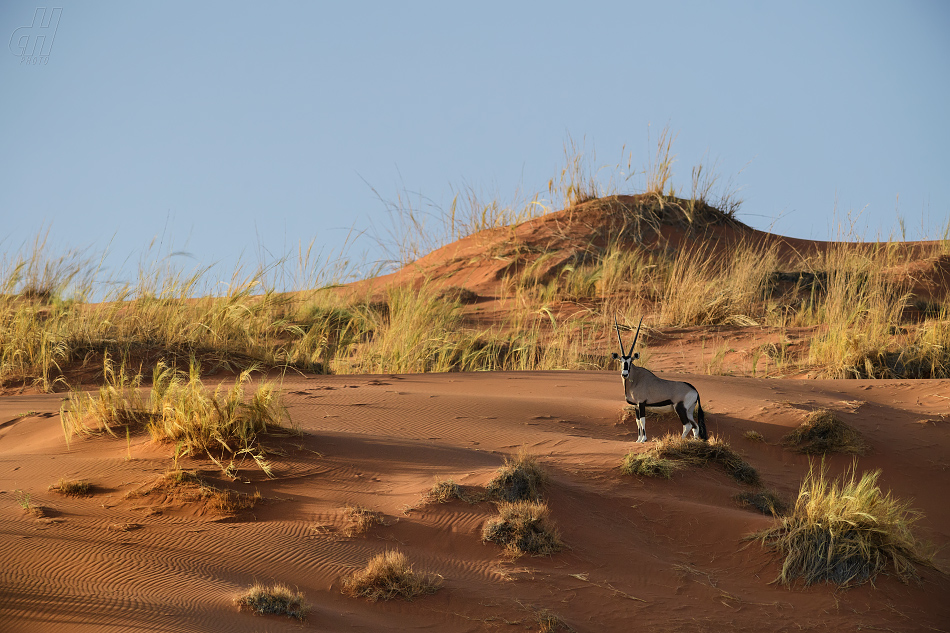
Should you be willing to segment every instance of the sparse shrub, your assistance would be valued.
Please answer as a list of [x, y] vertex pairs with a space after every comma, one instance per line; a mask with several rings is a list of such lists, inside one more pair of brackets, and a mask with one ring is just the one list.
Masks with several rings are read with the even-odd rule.
[[675, 469], [675, 465], [673, 461], [659, 457], [654, 453], [650, 452], [638, 453], [631, 452], [624, 457], [621, 466], [621, 473], [627, 475], [633, 475], [647, 477], [659, 477], [670, 479]]
[[343, 579], [342, 587], [343, 593], [356, 597], [364, 597], [372, 601], [402, 598], [409, 601], [418, 596], [434, 593], [441, 587], [443, 577], [429, 573], [419, 574], [415, 573], [406, 556], [398, 551], [388, 551], [372, 558], [364, 569], [357, 571]]
[[130, 492], [127, 496], [132, 497], [146, 496], [154, 492], [162, 493], [166, 496], [188, 502], [203, 502], [211, 509], [223, 515], [231, 515], [252, 509], [261, 499], [260, 493], [250, 494], [236, 492], [228, 489], [220, 489], [204, 481], [194, 471], [170, 470], [160, 477], [148, 488]]
[[708, 442], [695, 438], [684, 438], [668, 434], [656, 444], [652, 451], [656, 457], [690, 465], [703, 466], [712, 463], [719, 465], [739, 483], [754, 485], [760, 485], [760, 479], [756, 470], [749, 464], [724, 441], [717, 437], [713, 437]]
[[472, 304], [477, 302], [480, 297], [476, 292], [464, 287], [456, 286], [449, 286], [438, 292], [437, 296], [444, 300], [456, 302], [462, 304]]
[[489, 497], [508, 502], [529, 501], [538, 501], [541, 497], [541, 490], [547, 479], [546, 474], [540, 465], [533, 456], [520, 450], [515, 458], [506, 458], [504, 465], [486, 487], [486, 492]]
[[284, 585], [278, 584], [267, 586], [256, 584], [235, 600], [241, 609], [248, 608], [259, 614], [268, 614], [283, 615], [300, 620], [304, 620], [312, 607], [304, 601], [303, 593], [296, 592]]
[[809, 413], [804, 422], [791, 433], [786, 436], [783, 441], [784, 445], [804, 454], [847, 453], [861, 455], [866, 451], [866, 445], [858, 431], [838, 418], [830, 411], [826, 409], [819, 409]]
[[561, 550], [563, 546], [558, 531], [549, 518], [549, 511], [546, 504], [529, 501], [521, 501], [513, 503], [499, 503], [499, 516], [488, 521], [484, 527], [482, 537], [483, 541], [490, 541], [505, 547], [508, 552], [514, 555], [527, 554], [535, 556], [546, 556]]
[[759, 431], [749, 430], [744, 433], [743, 437], [747, 440], [755, 442], [765, 442], [765, 438]]
[[475, 501], [482, 495], [474, 495], [468, 492], [460, 485], [450, 479], [445, 481], [439, 481], [423, 496], [423, 504], [438, 503], [446, 503], [454, 499], [458, 499], [470, 503]]
[[883, 493], [877, 484], [881, 471], [864, 472], [858, 479], [855, 466], [839, 480], [830, 481], [823, 463], [818, 470], [812, 465], [801, 486], [795, 506], [789, 514], [779, 519], [774, 526], [749, 537], [785, 558], [777, 581], [789, 586], [800, 579], [806, 586], [819, 582], [827, 582], [846, 587], [874, 581], [878, 574], [890, 570], [903, 582], [919, 579], [918, 566], [934, 567], [932, 555], [926, 554], [910, 529], [921, 515], [888, 493]]
[[745, 507], [751, 507], [763, 514], [776, 516], [785, 514], [788, 508], [786, 503], [774, 493], [768, 490], [759, 490], [755, 491], [745, 491], [738, 494], [734, 498], [739, 504]]
[[382, 513], [370, 510], [361, 506], [353, 506], [347, 505], [344, 510], [344, 516], [349, 523], [344, 530], [345, 536], [350, 537], [365, 534], [372, 526], [383, 524], [383, 517]]
[[77, 496], [85, 496], [91, 494], [92, 486], [88, 481], [80, 480], [67, 480], [62, 477], [58, 483], [50, 486], [48, 490], [54, 490], [64, 495]]

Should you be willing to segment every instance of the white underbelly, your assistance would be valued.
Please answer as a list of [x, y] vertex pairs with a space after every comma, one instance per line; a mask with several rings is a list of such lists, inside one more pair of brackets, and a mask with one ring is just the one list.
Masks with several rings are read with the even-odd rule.
[[650, 413], [675, 413], [674, 405], [665, 405], [661, 406], [646, 406], [646, 411]]

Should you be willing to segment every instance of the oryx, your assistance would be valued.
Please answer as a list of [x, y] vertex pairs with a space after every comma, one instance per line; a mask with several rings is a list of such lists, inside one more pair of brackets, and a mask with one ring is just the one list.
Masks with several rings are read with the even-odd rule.
[[[657, 412], [666, 412], [675, 411], [683, 424], [683, 438], [692, 429], [694, 436], [708, 441], [708, 437], [698, 391], [689, 383], [662, 379], [643, 367], [635, 366], [632, 362], [640, 357], [634, 350], [642, 322], [642, 316], [630, 351], [625, 354], [619, 326], [615, 318], [615, 323], [621, 354], [612, 353], [613, 359], [620, 359], [622, 366], [621, 370], [626, 402], [636, 407], [638, 431], [638, 442], [646, 442], [645, 419], [646, 411]], [[693, 417], [694, 408], [698, 409], [698, 423]]]

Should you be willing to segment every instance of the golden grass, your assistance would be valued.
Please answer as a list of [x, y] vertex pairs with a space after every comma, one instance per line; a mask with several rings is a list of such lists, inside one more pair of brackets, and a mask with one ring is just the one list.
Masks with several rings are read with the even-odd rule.
[[818, 409], [808, 414], [802, 424], [784, 438], [783, 444], [788, 447], [800, 453], [812, 455], [831, 453], [847, 453], [860, 455], [865, 453], [867, 446], [858, 431], [842, 421], [830, 411], [826, 409]]
[[543, 503], [532, 501], [519, 501], [513, 503], [503, 502], [498, 505], [499, 516], [488, 521], [483, 529], [482, 540], [493, 542], [505, 548], [508, 553], [514, 556], [525, 554], [536, 556], [548, 556], [561, 550], [563, 546], [558, 530], [550, 520], [548, 506]]
[[416, 573], [404, 554], [396, 551], [388, 551], [372, 558], [364, 569], [356, 571], [342, 579], [342, 593], [355, 597], [363, 597], [373, 601], [401, 598], [410, 601], [419, 596], [435, 593], [441, 586], [443, 581], [441, 576], [428, 573]]
[[660, 476], [664, 476], [668, 468], [683, 465], [703, 467], [710, 464], [718, 465], [739, 483], [756, 486], [761, 483], [757, 471], [749, 464], [722, 439], [714, 437], [707, 441], [689, 437], [685, 438], [669, 434], [655, 443], [653, 448], [643, 453], [631, 453], [624, 457], [621, 468], [625, 474], [647, 474], [635, 472], [639, 468], [656, 470]]
[[262, 443], [263, 436], [298, 433], [293, 427], [284, 427], [282, 422], [287, 417], [275, 385], [268, 383], [261, 384], [250, 396], [244, 396], [253, 368], [242, 372], [228, 390], [219, 385], [212, 391], [201, 382], [199, 366], [193, 360], [188, 375], [160, 362], [154, 368], [151, 388], [147, 398], [143, 397], [139, 387], [142, 381], [141, 375], [130, 376], [123, 364], [117, 371], [107, 355], [104, 362], [104, 382], [96, 396], [74, 391], [61, 407], [61, 420], [67, 443], [73, 435], [87, 435], [103, 432], [116, 436], [113, 427], [117, 425], [143, 427], [155, 441], [175, 443], [175, 460], [185, 456], [208, 457], [230, 475], [237, 471], [233, 460], [251, 460], [269, 476], [273, 474]]
[[348, 521], [343, 532], [345, 536], [350, 537], [364, 534], [370, 530], [373, 526], [383, 524], [383, 514], [358, 505], [354, 506], [348, 504], [344, 509], [344, 518]]
[[627, 475], [632, 475], [646, 477], [661, 477], [667, 479], [671, 478], [676, 466], [675, 462], [669, 459], [661, 458], [652, 452], [638, 453], [631, 452], [624, 457], [621, 464], [621, 473]]
[[506, 456], [505, 463], [497, 472], [495, 476], [486, 486], [486, 493], [488, 497], [508, 502], [516, 502], [525, 501], [536, 502], [541, 499], [541, 492], [547, 480], [547, 475], [534, 456], [530, 455], [522, 449], [514, 458]]
[[789, 586], [800, 580], [807, 586], [821, 581], [846, 587], [874, 581], [881, 572], [891, 573], [904, 582], [920, 579], [918, 567], [934, 567], [933, 556], [926, 552], [911, 530], [921, 515], [889, 493], [883, 493], [877, 483], [882, 471], [865, 472], [858, 477], [855, 465], [839, 479], [831, 481], [823, 464], [817, 468], [813, 464], [802, 484], [794, 507], [789, 514], [777, 520], [775, 525], [750, 537], [785, 558], [777, 581]]
[[68, 480], [62, 477], [57, 484], [50, 485], [49, 490], [58, 492], [61, 494], [69, 496], [87, 496], [91, 494], [93, 488], [90, 482], [83, 480]]
[[235, 600], [241, 609], [246, 608], [263, 615], [284, 615], [301, 621], [305, 619], [311, 608], [305, 601], [302, 593], [297, 592], [282, 584], [265, 585], [261, 584], [255, 584]]

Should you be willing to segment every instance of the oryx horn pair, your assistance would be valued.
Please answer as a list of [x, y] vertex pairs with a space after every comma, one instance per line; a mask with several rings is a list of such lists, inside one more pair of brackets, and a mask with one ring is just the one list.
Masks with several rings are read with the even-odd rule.
[[634, 340], [630, 348], [629, 353], [625, 353], [624, 346], [620, 332], [620, 328], [615, 316], [615, 325], [621, 352], [620, 356], [625, 358], [632, 356], [638, 339], [639, 333], [642, 323], [643, 317], [640, 318]]

